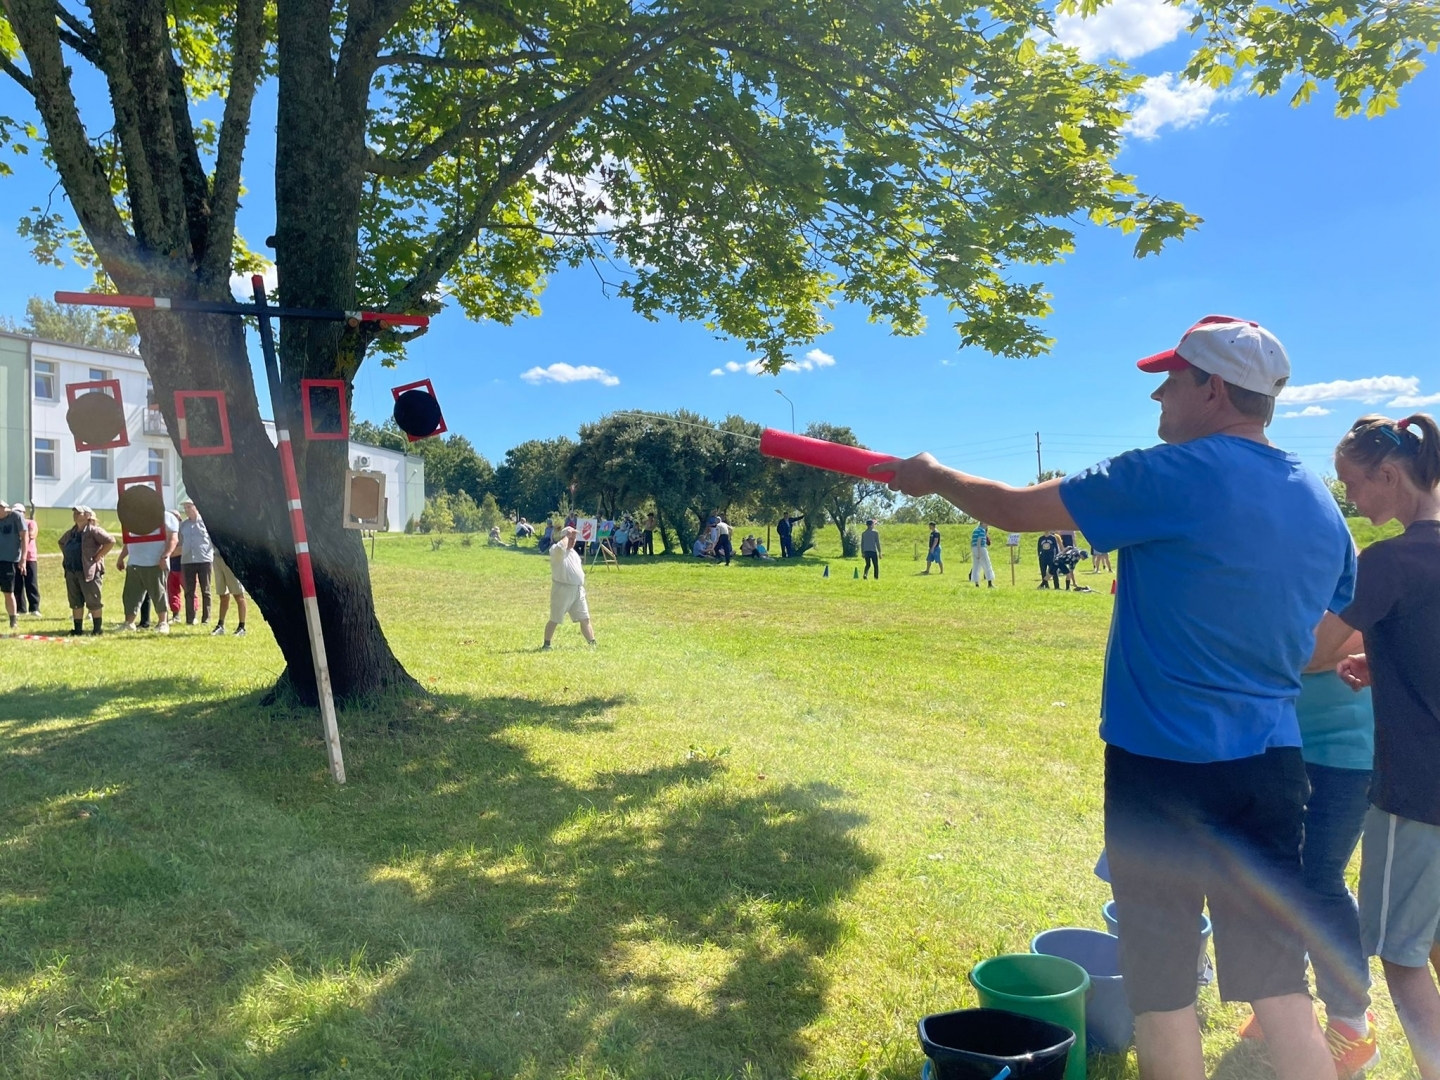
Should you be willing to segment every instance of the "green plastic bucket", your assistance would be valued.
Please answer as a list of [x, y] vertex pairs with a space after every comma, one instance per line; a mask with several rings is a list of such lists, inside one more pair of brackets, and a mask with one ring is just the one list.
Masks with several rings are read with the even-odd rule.
[[1059, 1025], [1075, 1033], [1076, 1041], [1070, 1052], [1064, 1076], [1066, 1080], [1086, 1080], [1085, 1003], [1090, 984], [1089, 976], [1079, 965], [1065, 958], [1038, 954], [1007, 954], [983, 961], [972, 970], [969, 977], [978, 994], [981, 1007], [1005, 1010], [1033, 1017]]

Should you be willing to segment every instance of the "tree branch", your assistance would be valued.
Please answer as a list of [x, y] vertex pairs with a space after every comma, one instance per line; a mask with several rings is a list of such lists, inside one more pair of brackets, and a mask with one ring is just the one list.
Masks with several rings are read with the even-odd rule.
[[185, 217], [192, 256], [197, 263], [204, 256], [210, 210], [210, 188], [200, 156], [191, 118], [183, 71], [168, 50], [164, 57], [169, 73], [171, 121], [174, 130], [184, 198]]
[[527, 50], [490, 58], [457, 58], [410, 52], [391, 53], [377, 57], [377, 66], [389, 66], [412, 65], [450, 70], [493, 71], [507, 68], [520, 63], [534, 63], [556, 59], [556, 54], [549, 50]]
[[0, 70], [11, 77], [20, 87], [33, 97], [34, 91], [32, 79], [6, 57], [0, 54]]
[[57, 18], [68, 27], [69, 32], [60, 31], [61, 40], [72, 47], [77, 53], [98, 67], [100, 63], [99, 47], [93, 30], [56, 0], [55, 11]]
[[262, 67], [264, 51], [264, 0], [238, 0], [235, 25], [231, 41], [232, 65], [219, 137], [210, 200], [210, 215], [200, 270], [202, 285], [216, 284], [223, 277], [228, 279], [241, 180], [241, 168], [255, 92]]
[[144, 152], [144, 141], [139, 116], [141, 108], [136, 90], [130, 78], [124, 47], [125, 37], [121, 21], [111, 6], [111, 0], [88, 0], [100, 47], [101, 61], [99, 65], [107, 78], [124, 167], [129, 205], [137, 237], [149, 243], [164, 232], [164, 216]]
[[499, 198], [526, 175], [556, 142], [637, 69], [661, 55], [681, 37], [684, 31], [674, 28], [676, 20], [667, 20], [668, 24], [648, 42], [642, 39], [615, 56], [585, 85], [541, 112], [536, 124], [525, 134], [510, 161], [504, 165], [470, 214], [456, 222], [440, 236], [421, 266], [390, 304], [400, 311], [417, 308], [432, 292], [482, 230]]
[[[109, 179], [85, 131], [71, 87], [52, 6], [45, 0], [6, 0], [6, 10], [30, 67], [30, 89], [46, 129], [48, 145], [71, 202], [90, 241], [108, 271], [121, 288], [134, 288], [144, 268], [139, 247], [127, 230], [113, 201]], [[121, 272], [122, 266], [135, 268], [133, 275]]]

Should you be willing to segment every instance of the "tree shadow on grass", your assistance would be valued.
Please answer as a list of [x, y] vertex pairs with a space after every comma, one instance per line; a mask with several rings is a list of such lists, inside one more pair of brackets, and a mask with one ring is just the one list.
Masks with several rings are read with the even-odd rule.
[[623, 700], [580, 695], [566, 701], [449, 696], [408, 711], [397, 735], [393, 716], [342, 717], [351, 784], [329, 786], [313, 716], [266, 713], [252, 699], [188, 699], [185, 684], [159, 678], [109, 688], [109, 695], [153, 704], [107, 722], [61, 728], [34, 722], [86, 714], [97, 692], [47, 688], [0, 699], [0, 1073], [18, 1076], [208, 1073], [233, 1075], [703, 1077], [794, 1075], [805, 1063], [803, 1032], [824, 1010], [824, 956], [843, 932], [835, 907], [877, 864], [850, 834], [859, 821], [834, 790], [733, 777], [723, 759], [677, 753], [676, 760], [596, 771], [527, 750], [526, 729], [544, 728], [590, 759], [603, 759]]

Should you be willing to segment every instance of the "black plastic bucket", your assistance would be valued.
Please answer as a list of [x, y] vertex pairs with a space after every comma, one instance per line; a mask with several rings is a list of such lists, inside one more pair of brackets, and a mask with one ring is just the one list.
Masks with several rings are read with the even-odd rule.
[[933, 1080], [991, 1080], [1007, 1065], [1014, 1080], [1063, 1080], [1069, 1051], [1077, 1038], [1072, 1031], [1050, 1022], [1001, 1010], [980, 1008], [955, 1011], [927, 1016], [918, 1023], [921, 1048], [933, 1064]]

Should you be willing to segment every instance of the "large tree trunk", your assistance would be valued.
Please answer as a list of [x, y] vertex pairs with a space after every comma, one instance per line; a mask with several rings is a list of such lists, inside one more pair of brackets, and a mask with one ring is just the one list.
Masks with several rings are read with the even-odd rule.
[[[214, 388], [226, 391], [233, 449], [230, 455], [184, 457], [185, 481], [223, 557], [241, 579], [272, 628], [288, 667], [281, 679], [306, 703], [316, 702], [316, 687], [278, 453], [262, 426], [241, 324], [232, 317], [169, 314], [140, 317], [142, 347], [170, 432], [177, 433], [172, 394], [176, 388]], [[366, 558], [358, 532], [342, 528], [341, 507], [347, 443], [340, 441], [306, 443], [299, 437], [295, 441], [309, 543], [333, 688], [342, 705], [386, 689], [417, 686], [390, 651], [375, 614]]]

